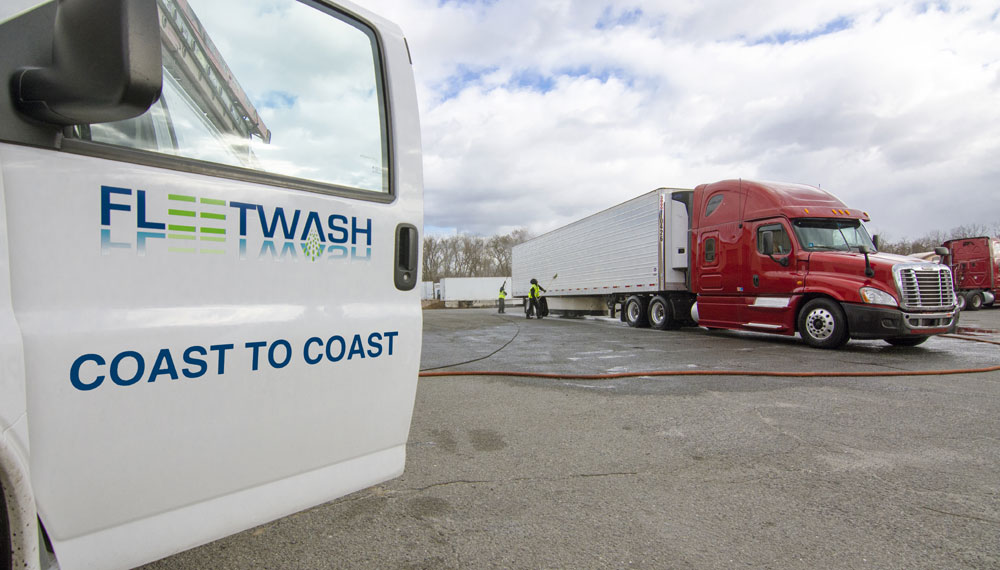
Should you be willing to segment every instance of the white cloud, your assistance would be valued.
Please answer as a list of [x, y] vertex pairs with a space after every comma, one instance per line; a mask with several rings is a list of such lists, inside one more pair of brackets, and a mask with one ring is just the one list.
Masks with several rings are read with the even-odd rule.
[[635, 1], [628, 3], [566, 0], [465, 2], [372, 0], [364, 4], [398, 23], [409, 38], [421, 104], [425, 156], [426, 218], [428, 225], [488, 234], [524, 225], [539, 233], [660, 186], [688, 186], [734, 177], [774, 179], [822, 185], [873, 216], [872, 228], [899, 237], [963, 224], [1000, 222], [1000, 200], [994, 198], [1000, 141], [1000, 24], [995, 6], [980, 2], [823, 2]]

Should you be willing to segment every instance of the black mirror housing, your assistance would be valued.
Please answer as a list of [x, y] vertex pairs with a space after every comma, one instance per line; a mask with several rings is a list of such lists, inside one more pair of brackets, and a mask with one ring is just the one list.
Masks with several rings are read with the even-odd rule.
[[774, 237], [771, 231], [766, 231], [762, 233], [762, 245], [763, 249], [762, 253], [769, 256], [773, 255], [774, 251]]
[[15, 71], [11, 79], [11, 95], [20, 112], [42, 122], [58, 125], [72, 125], [118, 121], [142, 115], [159, 98], [162, 86], [162, 60], [158, 9], [155, 0], [59, 0], [55, 18], [51, 65], [44, 67], [23, 67]]

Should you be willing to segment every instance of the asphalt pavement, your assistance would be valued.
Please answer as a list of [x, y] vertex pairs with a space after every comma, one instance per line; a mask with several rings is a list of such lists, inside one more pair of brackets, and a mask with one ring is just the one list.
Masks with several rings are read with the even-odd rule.
[[[420, 379], [404, 476], [344, 498], [149, 565], [148, 569], [349, 568], [433, 569], [486, 568], [857, 568], [898, 569], [1000, 568], [1000, 372], [916, 375], [925, 371], [971, 370], [1000, 364], [1000, 309], [963, 313], [961, 338], [935, 337], [917, 348], [892, 347], [881, 341], [855, 341], [838, 351], [811, 350], [795, 337], [693, 329], [666, 332], [630, 328], [613, 319], [526, 319], [516, 308], [502, 316], [489, 309], [425, 310], [422, 369], [606, 374], [657, 371], [707, 371], [709, 375], [594, 379], [509, 378], [492, 375]], [[740, 371], [816, 372], [811, 377], [745, 376]], [[904, 372], [896, 376], [832, 377], [833, 372]]]

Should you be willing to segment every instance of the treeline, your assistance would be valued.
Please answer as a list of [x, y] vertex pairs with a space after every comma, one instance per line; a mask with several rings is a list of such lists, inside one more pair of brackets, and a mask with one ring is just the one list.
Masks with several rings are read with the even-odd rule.
[[423, 280], [436, 282], [442, 278], [455, 277], [502, 277], [511, 275], [511, 250], [513, 246], [528, 240], [531, 236], [526, 229], [518, 229], [508, 234], [485, 237], [465, 234], [443, 237], [428, 236], [424, 238], [422, 256]]
[[958, 226], [946, 232], [937, 230], [929, 232], [923, 236], [912, 240], [907, 238], [896, 240], [887, 239], [884, 235], [880, 236], [879, 250], [885, 252], [906, 255], [932, 251], [946, 241], [953, 239], [987, 236], [995, 237], [1000, 236], [1000, 223], [989, 224], [973, 224]]

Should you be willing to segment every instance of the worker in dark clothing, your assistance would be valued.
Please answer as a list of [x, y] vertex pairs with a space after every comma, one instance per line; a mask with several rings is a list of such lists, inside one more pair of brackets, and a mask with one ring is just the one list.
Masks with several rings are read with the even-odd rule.
[[498, 303], [498, 313], [505, 313], [505, 299], [507, 295], [505, 288], [503, 284], [499, 290]]
[[532, 278], [530, 282], [531, 286], [529, 293], [529, 305], [526, 317], [530, 319], [533, 314], [539, 319], [543, 318], [539, 302], [541, 296], [541, 292], [547, 291], [539, 285], [537, 279]]

